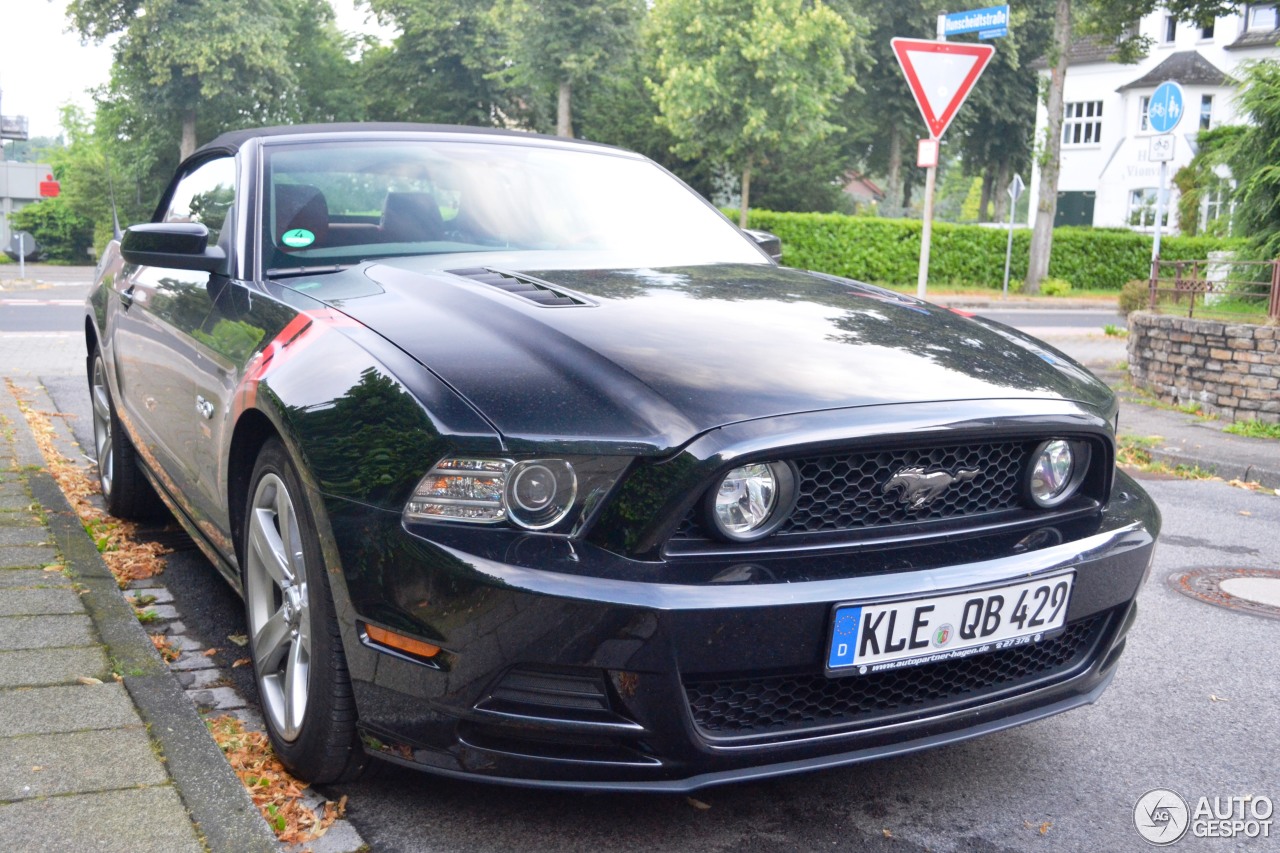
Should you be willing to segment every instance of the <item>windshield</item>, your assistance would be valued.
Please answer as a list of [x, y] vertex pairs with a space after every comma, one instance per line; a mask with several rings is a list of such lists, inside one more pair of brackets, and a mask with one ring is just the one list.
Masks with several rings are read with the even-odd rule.
[[338, 141], [266, 147], [265, 267], [268, 272], [409, 255], [486, 252], [586, 252], [602, 266], [673, 266], [723, 262], [768, 263], [752, 244], [697, 195], [650, 161], [612, 152], [483, 141]]

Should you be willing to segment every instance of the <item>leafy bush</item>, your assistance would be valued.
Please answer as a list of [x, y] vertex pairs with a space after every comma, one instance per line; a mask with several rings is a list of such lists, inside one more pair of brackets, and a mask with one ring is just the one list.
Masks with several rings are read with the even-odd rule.
[[61, 196], [46, 199], [23, 207], [10, 215], [10, 226], [13, 231], [23, 230], [31, 233], [41, 247], [43, 260], [54, 263], [73, 264], [87, 264], [91, 262], [88, 252], [93, 240], [93, 225], [91, 221], [75, 213]]
[[[755, 209], [749, 211], [749, 227], [770, 231], [782, 239], [784, 264], [881, 284], [900, 285], [914, 283], [918, 273], [921, 221], [813, 213], [784, 213]], [[1076, 288], [1119, 290], [1125, 282], [1150, 274], [1151, 237], [1134, 232], [1064, 226], [1055, 230], [1049, 276], [1072, 282]], [[1005, 229], [934, 223], [929, 276], [931, 284], [995, 289], [1002, 287], [1007, 233]], [[1203, 259], [1212, 251], [1228, 248], [1236, 243], [1208, 237], [1167, 237], [1162, 240], [1162, 256], [1167, 259]], [[1014, 282], [1025, 278], [1031, 233], [1027, 228], [1014, 231], [1011, 277]]]
[[1138, 310], [1143, 310], [1149, 306], [1149, 279], [1136, 279], [1128, 282], [1122, 287], [1118, 300], [1119, 310], [1126, 315]]
[[1071, 283], [1065, 280], [1057, 278], [1046, 278], [1041, 282], [1040, 291], [1044, 296], [1064, 296], [1069, 294], [1072, 289]]

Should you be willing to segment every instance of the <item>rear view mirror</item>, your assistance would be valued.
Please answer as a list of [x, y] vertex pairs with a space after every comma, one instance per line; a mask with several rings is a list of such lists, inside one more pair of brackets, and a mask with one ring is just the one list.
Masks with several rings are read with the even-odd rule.
[[121, 254], [128, 263], [141, 265], [210, 272], [218, 271], [225, 265], [226, 254], [220, 247], [207, 245], [209, 233], [206, 225], [195, 223], [149, 223], [130, 226], [121, 240]]

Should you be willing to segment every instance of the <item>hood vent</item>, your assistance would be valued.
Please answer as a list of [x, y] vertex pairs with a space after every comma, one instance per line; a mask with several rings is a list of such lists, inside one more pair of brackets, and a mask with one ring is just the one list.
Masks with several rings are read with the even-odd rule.
[[581, 298], [576, 297], [554, 287], [548, 283], [526, 276], [477, 267], [473, 268], [447, 270], [451, 274], [496, 287], [537, 304], [554, 307], [580, 306], [591, 304]]

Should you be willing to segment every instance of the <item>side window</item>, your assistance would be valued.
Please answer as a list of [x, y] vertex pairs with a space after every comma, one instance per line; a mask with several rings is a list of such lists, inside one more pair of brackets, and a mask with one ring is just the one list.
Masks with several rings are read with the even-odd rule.
[[235, 167], [233, 158], [225, 157], [204, 163], [181, 179], [176, 187], [167, 212], [164, 217], [164, 222], [202, 223], [209, 229], [209, 245], [217, 245], [229, 213], [234, 203]]

